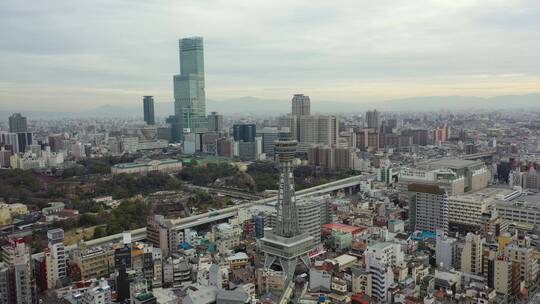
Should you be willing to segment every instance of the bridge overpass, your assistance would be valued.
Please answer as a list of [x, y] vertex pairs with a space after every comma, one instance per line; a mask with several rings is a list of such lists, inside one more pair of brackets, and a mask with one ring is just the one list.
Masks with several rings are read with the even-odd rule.
[[[233, 217], [240, 209], [244, 209], [258, 205], [273, 205], [277, 200], [277, 196], [266, 198], [218, 210], [195, 215], [190, 217], [173, 219], [172, 222], [177, 230], [194, 227], [195, 226], [190, 226], [190, 223], [201, 224], [205, 223], [204, 219], [208, 220], [206, 223], [216, 219], [217, 216], [234, 214], [230, 217]], [[296, 192], [296, 197], [299, 198], [313, 196], [317, 196], [335, 192], [340, 190], [357, 187], [362, 182], [375, 178], [375, 175], [360, 175], [358, 176], [354, 176], [313, 187], [297, 191]]]
[[473, 154], [463, 155], [458, 158], [460, 158], [466, 160], [488, 160], [492, 158], [496, 153], [496, 151], [494, 150], [492, 151], [487, 151]]
[[226, 196], [233, 198], [244, 200], [256, 200], [261, 198], [261, 196], [252, 193], [244, 192], [235, 189], [231, 189], [224, 187], [208, 187], [192, 185], [186, 185], [187, 189], [203, 191], [208, 193]]
[[[277, 196], [262, 199], [218, 210], [195, 215], [189, 217], [173, 219], [174, 230], [180, 231], [186, 229], [195, 227], [217, 221], [234, 217], [238, 214], [238, 210], [252, 207], [258, 205], [274, 205], [277, 200]], [[375, 175], [371, 174], [367, 175], [362, 175], [354, 176], [310, 188], [304, 189], [296, 192], [296, 198], [322, 195], [346, 189], [352, 189], [358, 187], [361, 183], [375, 178]], [[99, 246], [109, 243], [115, 243], [122, 240], [124, 234], [120, 233], [106, 237], [85, 241], [85, 244], [89, 247]], [[140, 241], [146, 239], [146, 227], [129, 231], [131, 234], [132, 241]], [[76, 245], [66, 246], [67, 251], [76, 247]]]

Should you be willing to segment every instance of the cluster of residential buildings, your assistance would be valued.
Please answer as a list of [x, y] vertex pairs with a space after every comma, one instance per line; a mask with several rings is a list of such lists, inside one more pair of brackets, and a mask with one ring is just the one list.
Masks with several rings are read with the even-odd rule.
[[215, 221], [190, 225], [188, 221], [155, 214], [148, 218], [144, 240], [132, 241], [130, 233], [125, 233], [122, 239], [114, 238], [100, 242], [88, 241], [68, 249], [62, 245], [60, 231], [49, 231], [49, 244], [43, 253], [32, 256], [38, 294], [47, 290], [59, 300], [69, 303], [109, 303], [128, 300], [137, 303], [276, 303], [283, 301], [302, 303], [499, 303], [530, 300], [537, 291], [539, 270], [540, 246], [537, 230], [539, 223], [533, 207], [538, 195], [518, 186], [497, 184], [490, 168], [482, 161], [451, 158], [420, 162], [395, 171], [383, 160], [380, 173], [359, 177], [362, 181], [351, 188], [337, 189], [329, 194], [295, 197], [291, 172], [296, 162], [296, 141], [283, 138], [273, 146], [280, 177], [277, 201], [250, 205], [244, 208], [229, 208], [208, 216]]
[[[420, 303], [469, 302], [498, 303], [529, 298], [535, 293], [538, 280], [538, 239], [531, 227], [508, 216], [500, 204], [529, 196], [509, 188], [488, 186], [482, 189], [449, 196], [441, 186], [434, 184], [410, 184], [406, 191], [408, 203], [403, 208], [387, 199], [394, 192], [371, 176], [368, 188], [350, 197], [340, 191], [335, 195], [303, 197], [296, 202], [299, 238], [310, 241], [307, 253], [309, 268], [298, 259], [293, 272], [265, 265], [265, 243], [282, 223], [275, 205], [257, 205], [239, 210], [231, 217], [206, 226], [182, 227], [181, 221], [158, 215], [149, 217], [144, 241], [132, 241], [129, 232], [119, 241], [112, 240], [95, 246], [91, 240], [68, 249], [62, 245], [63, 232], [56, 230], [48, 232], [49, 244], [42, 254], [34, 255], [31, 260], [36, 295], [47, 290], [59, 300], [68, 303], [109, 303], [126, 300], [136, 303], [236, 303], [277, 303], [285, 297], [297, 303]], [[448, 210], [432, 212], [426, 207], [436, 203]], [[416, 209], [416, 217], [411, 217], [412, 207]]]

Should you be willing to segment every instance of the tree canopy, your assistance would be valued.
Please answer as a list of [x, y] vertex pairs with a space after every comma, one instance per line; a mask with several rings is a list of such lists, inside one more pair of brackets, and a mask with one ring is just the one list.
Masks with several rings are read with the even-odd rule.
[[96, 193], [99, 195], [112, 195], [114, 199], [127, 198], [139, 194], [147, 194], [153, 192], [167, 190], [179, 190], [182, 186], [181, 182], [176, 179], [175, 178], [163, 173], [156, 172], [146, 175], [122, 174], [114, 175], [111, 179], [98, 182], [96, 186]]
[[219, 178], [234, 176], [238, 170], [237, 168], [227, 163], [210, 163], [205, 166], [185, 166], [182, 170], [178, 175], [180, 179], [192, 182], [194, 185], [205, 186], [209, 185], [216, 181]]
[[41, 188], [41, 183], [39, 179], [30, 171], [18, 169], [14, 169], [12, 170], [0, 170], [0, 197], [7, 201], [11, 199], [19, 200], [24, 201], [31, 197], [33, 193], [38, 192]]

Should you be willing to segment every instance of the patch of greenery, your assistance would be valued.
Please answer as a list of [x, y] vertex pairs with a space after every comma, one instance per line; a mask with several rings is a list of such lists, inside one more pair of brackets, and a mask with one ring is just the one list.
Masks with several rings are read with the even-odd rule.
[[219, 178], [234, 176], [238, 172], [237, 168], [227, 163], [210, 163], [205, 166], [201, 166], [189, 165], [185, 166], [182, 170], [178, 175], [179, 178], [186, 181], [189, 181], [195, 185], [204, 186], [210, 185], [214, 182]]
[[107, 222], [106, 233], [108, 235], [119, 233], [124, 232], [122, 231], [137, 229], [146, 226], [147, 218], [149, 214], [150, 208], [148, 204], [141, 200], [131, 201], [124, 201], [110, 213], [110, 217]]
[[255, 188], [257, 192], [261, 192], [267, 190], [278, 190], [278, 175], [279, 173], [275, 166], [274, 162], [254, 162], [248, 166], [247, 173], [252, 176], [255, 183]]
[[79, 218], [78, 223], [79, 227], [88, 227], [97, 225], [101, 223], [102, 222], [98, 216], [94, 214], [88, 213], [83, 213]]
[[112, 156], [100, 158], [87, 158], [79, 161], [75, 166], [65, 169], [62, 173], [62, 178], [67, 178], [77, 176], [82, 176], [92, 174], [109, 174], [113, 165], [120, 163], [132, 162], [141, 156], [139, 154], [125, 154], [121, 156]]
[[107, 227], [105, 226], [99, 226], [94, 229], [93, 239], [98, 238], [99, 238], [107, 236]]
[[235, 204], [228, 198], [222, 198], [213, 196], [206, 192], [202, 191], [196, 190], [193, 195], [188, 200], [190, 206], [197, 208], [199, 212], [205, 212], [211, 209], [217, 209], [224, 208]]
[[12, 170], [0, 170], [0, 198], [2, 198], [6, 201], [14, 200], [25, 201], [29, 200], [33, 195], [41, 189], [41, 181], [30, 171], [18, 169], [14, 169]]
[[123, 174], [115, 175], [109, 180], [100, 181], [96, 185], [96, 195], [111, 195], [116, 199], [127, 198], [139, 194], [146, 194], [158, 191], [169, 190], [180, 190], [182, 187], [182, 183], [175, 178], [163, 173], [155, 172], [147, 175]]
[[[300, 190], [312, 187], [351, 176], [351, 172], [335, 171], [317, 171], [311, 166], [300, 165], [300, 166], [295, 167], [294, 171], [295, 189]], [[254, 179], [257, 191], [274, 190], [278, 190], [278, 175], [279, 173], [273, 162], [255, 162], [248, 166], [247, 172]]]

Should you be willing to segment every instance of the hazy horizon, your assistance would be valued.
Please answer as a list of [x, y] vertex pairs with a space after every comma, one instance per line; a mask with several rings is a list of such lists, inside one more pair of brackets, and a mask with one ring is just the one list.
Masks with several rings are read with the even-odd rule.
[[540, 92], [540, 31], [540, 2], [530, 0], [491, 1], [469, 0], [369, 1], [346, 1], [340, 4], [323, 1], [275, 1], [269, 2], [245, 1], [161, 1], [154, 3], [130, 0], [100, 1], [53, 1], [31, 3], [7, 1], [0, 4], [0, 64], [0, 105], [2, 109], [77, 111], [108, 105], [129, 106], [140, 103], [143, 95], [154, 95], [156, 102], [172, 102], [172, 78], [179, 70], [177, 39], [182, 37], [203, 36], [205, 40], [206, 91], [208, 100], [223, 100], [252, 96], [263, 99], [288, 100], [295, 93], [305, 93], [315, 101], [331, 101], [370, 105], [379, 101], [426, 96], [466, 96], [489, 97], [505, 95], [522, 95]]

